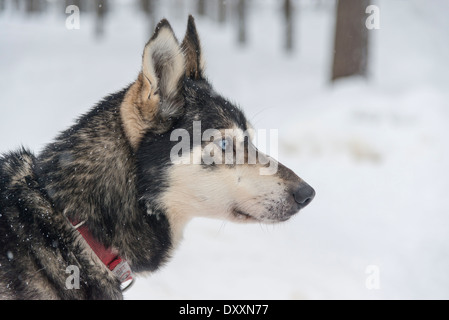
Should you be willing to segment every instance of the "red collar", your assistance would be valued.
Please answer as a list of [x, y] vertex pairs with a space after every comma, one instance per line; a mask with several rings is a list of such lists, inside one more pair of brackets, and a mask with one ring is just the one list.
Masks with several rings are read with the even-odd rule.
[[131, 280], [132, 282], [127, 285], [123, 290], [128, 289], [132, 285], [134, 281], [132, 272], [130, 267], [128, 263], [123, 259], [111, 248], [107, 248], [95, 239], [89, 231], [86, 225], [84, 225], [84, 222], [79, 223], [69, 220], [71, 222], [75, 229], [77, 229], [86, 242], [98, 257], [106, 266], [109, 270], [113, 272], [118, 279], [123, 283]]

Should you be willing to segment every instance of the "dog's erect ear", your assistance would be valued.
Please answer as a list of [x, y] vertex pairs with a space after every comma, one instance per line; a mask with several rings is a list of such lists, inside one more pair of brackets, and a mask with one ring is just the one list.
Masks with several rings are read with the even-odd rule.
[[185, 75], [185, 59], [179, 44], [168, 21], [164, 19], [157, 26], [154, 34], [145, 46], [143, 54], [142, 69], [137, 80], [129, 89], [122, 103], [121, 112], [125, 132], [132, 146], [136, 148], [146, 131], [151, 130], [157, 133], [166, 132], [170, 127], [173, 120], [183, 114], [184, 100], [182, 92], [183, 82]]
[[203, 56], [201, 46], [194, 19], [191, 14], [188, 19], [188, 24], [186, 33], [183, 41], [181, 45], [183, 51], [186, 59], [186, 76], [193, 79], [203, 79], [205, 66], [205, 62]]
[[185, 60], [180, 47], [171, 27], [167, 20], [163, 19], [157, 26], [154, 34], [145, 47], [143, 55], [142, 71], [145, 78], [149, 83], [152, 91], [148, 93], [158, 93], [163, 100], [169, 99], [179, 94], [179, 90], [182, 85], [181, 81], [184, 74], [185, 64]]

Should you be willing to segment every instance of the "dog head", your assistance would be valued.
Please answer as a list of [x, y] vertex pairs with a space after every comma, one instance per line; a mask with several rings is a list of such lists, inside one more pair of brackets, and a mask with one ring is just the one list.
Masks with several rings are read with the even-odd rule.
[[141, 203], [150, 215], [162, 210], [177, 221], [186, 221], [195, 216], [213, 217], [238, 221], [270, 223], [284, 221], [309, 204], [316, 192], [292, 171], [256, 148], [253, 142], [255, 132], [239, 108], [216, 92], [205, 77], [205, 62], [193, 17], [189, 16], [186, 38], [179, 44], [168, 22], [163, 19], [158, 25], [154, 34], [145, 47], [143, 54], [142, 69], [136, 82], [129, 88], [121, 107], [121, 115], [125, 132], [137, 156], [138, 191]]

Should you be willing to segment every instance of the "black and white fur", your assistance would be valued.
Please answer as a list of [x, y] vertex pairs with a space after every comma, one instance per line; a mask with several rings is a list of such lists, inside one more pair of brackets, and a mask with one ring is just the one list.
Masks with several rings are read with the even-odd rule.
[[[204, 216], [242, 222], [259, 222], [272, 223], [286, 220], [310, 202], [314, 195], [314, 190], [279, 162], [276, 175], [263, 176], [258, 173], [263, 164], [228, 165], [224, 164], [176, 165], [170, 161], [170, 151], [177, 142], [170, 139], [171, 131], [182, 128], [192, 134], [193, 121], [201, 121], [202, 128], [233, 129], [243, 133], [251, 128], [242, 111], [230, 102], [216, 93], [204, 75], [204, 60], [193, 18], [189, 17], [187, 32], [183, 41], [179, 44], [168, 22], [163, 19], [158, 25], [154, 34], [145, 47], [142, 60], [142, 69], [136, 81], [126, 88], [103, 99], [90, 112], [79, 118], [73, 126], [62, 133], [36, 157], [30, 151], [23, 149], [3, 155], [0, 159], [0, 279], [0, 299], [121, 299], [120, 282], [99, 260], [69, 221], [83, 221], [95, 239], [106, 247], [114, 248], [127, 261], [135, 274], [155, 271], [168, 261], [174, 249], [181, 239], [184, 227], [194, 216]], [[80, 289], [66, 289], [66, 267], [75, 264], [80, 270]], [[237, 145], [255, 148], [242, 134], [242, 141], [236, 141]], [[191, 145], [192, 156], [196, 147], [201, 150], [202, 145]], [[269, 157], [259, 152], [259, 157]]]

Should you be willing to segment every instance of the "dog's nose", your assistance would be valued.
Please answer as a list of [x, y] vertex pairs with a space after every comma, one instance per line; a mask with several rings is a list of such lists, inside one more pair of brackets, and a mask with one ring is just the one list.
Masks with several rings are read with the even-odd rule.
[[300, 209], [301, 209], [305, 207], [312, 201], [315, 196], [315, 191], [311, 186], [304, 182], [302, 182], [296, 190], [293, 195], [296, 203], [299, 205]]

